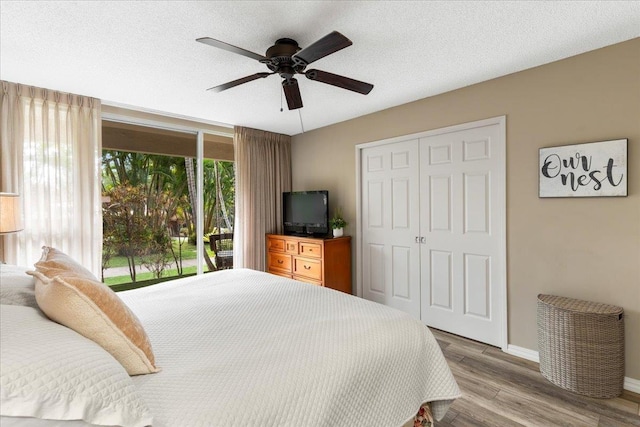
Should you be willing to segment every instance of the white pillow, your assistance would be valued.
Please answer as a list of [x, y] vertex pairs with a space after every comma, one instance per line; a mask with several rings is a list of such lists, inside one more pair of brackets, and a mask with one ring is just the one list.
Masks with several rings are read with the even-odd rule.
[[111, 425], [141, 427], [152, 424], [152, 418], [146, 404], [142, 401], [137, 389], [123, 367], [107, 352], [94, 342], [63, 326], [51, 321], [37, 309], [13, 305], [3, 305], [0, 310], [0, 416], [31, 417], [54, 420], [81, 420], [98, 425]]
[[130, 376], [158, 372], [159, 368], [155, 367], [155, 359], [149, 338], [138, 318], [107, 285], [99, 281], [93, 274], [62, 251], [44, 246], [42, 258], [35, 265], [37, 271], [29, 271], [36, 277], [35, 292], [38, 307], [51, 319], [68, 327], [99, 344], [120, 362]]
[[35, 297], [35, 278], [25, 273], [30, 268], [13, 265], [4, 264], [0, 263], [0, 304], [11, 305], [20, 305], [32, 307], [38, 307]]

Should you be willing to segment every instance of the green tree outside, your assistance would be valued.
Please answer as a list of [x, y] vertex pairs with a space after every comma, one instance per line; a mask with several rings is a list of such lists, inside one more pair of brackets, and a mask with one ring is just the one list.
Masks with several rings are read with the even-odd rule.
[[[196, 240], [195, 229], [195, 219], [191, 201], [195, 195], [194, 180], [189, 178], [189, 167], [193, 168], [193, 159], [188, 158], [109, 150], [104, 150], [102, 158], [103, 220], [103, 271], [113, 265], [122, 263], [121, 258], [126, 259], [131, 282], [136, 283], [139, 268], [142, 264], [150, 271], [155, 279], [166, 277], [165, 272], [175, 264], [173, 271], [180, 277], [184, 274], [182, 262], [191, 251], [182, 251], [188, 236], [193, 244]], [[204, 221], [206, 234], [223, 231], [232, 232], [235, 194], [235, 174], [233, 162], [207, 160], [203, 161], [204, 189]], [[206, 251], [204, 257], [210, 268], [215, 268]]]

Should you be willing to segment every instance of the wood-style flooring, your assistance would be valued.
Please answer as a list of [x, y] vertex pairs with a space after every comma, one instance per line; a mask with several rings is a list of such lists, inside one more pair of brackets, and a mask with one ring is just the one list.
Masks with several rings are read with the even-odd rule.
[[497, 348], [432, 329], [435, 336], [440, 345], [463, 395], [453, 403], [443, 420], [435, 423], [435, 427], [458, 426], [494, 426], [498, 427], [519, 426], [580, 426], [617, 427], [640, 426], [640, 395], [625, 391], [622, 396], [614, 399], [593, 399], [569, 392], [552, 384], [541, 375], [537, 363], [506, 354]]

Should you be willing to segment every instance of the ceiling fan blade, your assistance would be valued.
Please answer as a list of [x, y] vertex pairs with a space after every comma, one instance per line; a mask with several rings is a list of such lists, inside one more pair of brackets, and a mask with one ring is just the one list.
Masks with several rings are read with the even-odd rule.
[[230, 82], [207, 89], [215, 92], [220, 92], [233, 87], [255, 80], [260, 78], [264, 78], [269, 76], [275, 73], [261, 72], [263, 73], [258, 73], [238, 79]]
[[282, 84], [286, 100], [287, 100], [288, 108], [290, 110], [298, 109], [303, 107], [301, 96], [297, 80], [294, 78], [290, 78], [290, 79], [282, 81]]
[[253, 52], [240, 48], [218, 40], [209, 37], [197, 38], [196, 41], [218, 48], [231, 52], [245, 56], [256, 60], [261, 61], [267, 60], [267, 58], [262, 55], [257, 54]]
[[301, 62], [307, 65], [313, 62], [337, 51], [352, 45], [351, 41], [339, 32], [335, 31], [327, 35], [293, 55], [292, 58], [297, 62]]
[[324, 71], [312, 69], [304, 73], [309, 80], [314, 80], [363, 94], [368, 94], [373, 89], [374, 85], [339, 75], [338, 75]]

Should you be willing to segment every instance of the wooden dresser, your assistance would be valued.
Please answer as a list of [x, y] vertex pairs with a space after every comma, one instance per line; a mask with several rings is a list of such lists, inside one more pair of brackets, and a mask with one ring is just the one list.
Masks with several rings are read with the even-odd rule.
[[305, 282], [334, 289], [347, 293], [352, 294], [351, 279], [351, 236], [335, 238], [321, 238], [299, 237], [286, 235], [266, 234], [267, 272]]

